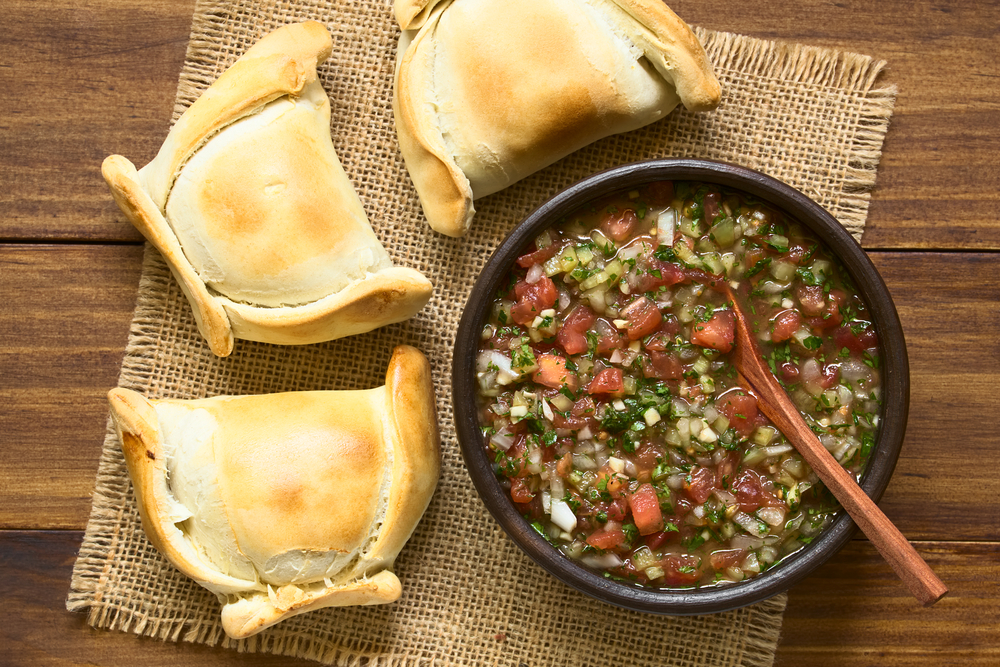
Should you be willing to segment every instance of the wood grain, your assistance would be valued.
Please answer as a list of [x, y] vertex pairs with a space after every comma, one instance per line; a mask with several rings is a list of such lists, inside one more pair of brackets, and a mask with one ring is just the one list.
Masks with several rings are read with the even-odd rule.
[[931, 249], [1000, 249], [1000, 220], [995, 213], [1000, 202], [1000, 166], [996, 158], [996, 128], [1000, 126], [1000, 3], [982, 3], [977, 0], [896, 2], [781, 0], [764, 3], [714, 0], [671, 0], [668, 4], [688, 22], [713, 29], [856, 52], [887, 61], [888, 65], [881, 82], [898, 86], [897, 103], [884, 145], [863, 244], [866, 248]]
[[71, 245], [48, 246], [0, 245], [0, 320], [0, 426], [0, 527], [83, 528], [87, 518], [107, 417], [106, 392], [116, 384], [134, 306], [141, 267], [142, 247]]
[[190, 32], [194, 0], [155, 0], [143, 2], [108, 0], [46, 2], [44, 12], [34, 3], [22, 0], [4, 2], [0, 47], [0, 176], [0, 239], [137, 240], [142, 238], [118, 211], [100, 174], [100, 164], [109, 153], [124, 153], [141, 166], [156, 154], [169, 126], [178, 79]]
[[[995, 582], [1000, 576], [1000, 547], [992, 543], [917, 543], [917, 547], [948, 582], [953, 592], [933, 608], [923, 609], [916, 605], [868, 543], [856, 540], [791, 592], [776, 666], [821, 665], [825, 667], [899, 666], [916, 664], [985, 666], [998, 664], [1000, 652], [995, 640], [998, 617]], [[0, 608], [0, 664], [68, 665], [191, 665], [306, 665], [314, 663], [267, 655], [246, 656], [225, 649], [182, 643], [161, 642], [124, 633], [93, 630], [85, 624], [85, 616], [64, 611], [73, 562], [83, 534], [76, 531], [0, 531], [0, 582], [6, 603]]]
[[[965, 0], [958, 2], [871, 3], [866, 1], [776, 0], [765, 4], [719, 0], [672, 0], [671, 7], [689, 23], [720, 30], [860, 52], [889, 61], [884, 81], [898, 85], [898, 101], [884, 149], [864, 242], [868, 248], [1000, 249], [1000, 220], [997, 216], [1000, 180], [994, 135], [1000, 121], [1000, 43], [1000, 4]], [[138, 240], [139, 236], [116, 210], [99, 175], [99, 163], [109, 154], [121, 152], [140, 167], [153, 157], [167, 131], [194, 0], [97, 0], [85, 6], [63, 0], [41, 13], [27, 0], [11, 0], [5, 7], [5, 29], [0, 34], [0, 83], [6, 93], [0, 100], [0, 156], [0, 239], [34, 240], [49, 239]]]
[[[77, 550], [82, 540], [82, 532], [0, 531], [0, 590], [4, 590], [4, 605], [0, 606], [0, 664], [62, 667], [79, 666], [119, 666], [170, 667], [245, 666], [252, 661], [247, 655], [216, 647], [182, 642], [164, 642], [127, 633], [95, 630], [87, 625], [85, 614], [66, 612], [65, 603]], [[307, 666], [318, 663], [284, 657], [255, 654], [251, 664], [270, 667]]]
[[1000, 578], [1000, 546], [993, 542], [917, 542], [917, 549], [950, 588], [950, 594], [928, 609], [917, 605], [868, 541], [855, 540], [817, 571], [790, 592], [775, 667], [814, 665], [826, 667], [886, 667], [910, 665], [987, 667], [1000, 664], [1000, 645], [996, 642], [1000, 613], [995, 582]]

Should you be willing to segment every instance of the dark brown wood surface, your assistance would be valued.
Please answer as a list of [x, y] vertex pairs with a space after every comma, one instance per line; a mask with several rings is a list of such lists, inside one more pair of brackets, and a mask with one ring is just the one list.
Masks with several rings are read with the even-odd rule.
[[[776, 665], [1000, 665], [1000, 479], [995, 421], [1000, 408], [1000, 214], [1000, 2], [869, 2], [676, 0], [671, 5], [684, 19], [705, 27], [866, 53], [889, 61], [884, 81], [898, 85], [899, 97], [886, 140], [863, 243], [895, 297], [907, 338], [912, 378], [911, 415], [902, 456], [881, 506], [952, 590], [930, 609], [919, 608], [866, 540], [859, 538], [791, 592]], [[100, 0], [38, 4], [29, 0], [7, 0], [0, 16], [0, 411], [0, 665], [309, 664], [287, 658], [244, 656], [217, 648], [167, 643], [89, 628], [83, 616], [63, 609], [71, 568], [85, 526], [106, 420], [105, 392], [117, 381], [143, 255], [139, 236], [117, 211], [99, 174], [105, 155], [122, 152], [141, 166], [155, 154], [166, 132], [189, 31], [193, 0]]]

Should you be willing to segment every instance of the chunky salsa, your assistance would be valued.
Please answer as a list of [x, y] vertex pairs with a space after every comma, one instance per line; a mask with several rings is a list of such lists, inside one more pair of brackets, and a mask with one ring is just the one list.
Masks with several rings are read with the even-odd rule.
[[865, 306], [836, 260], [807, 228], [776, 209], [742, 193], [702, 183], [663, 180], [588, 205], [541, 234], [517, 261], [507, 284], [496, 293], [477, 356], [478, 402], [485, 443], [498, 476], [520, 513], [559, 551], [608, 577], [659, 588], [723, 585], [753, 577], [809, 543], [829, 524], [840, 507], [785, 437], [759, 412], [755, 395], [741, 386], [728, 354], [734, 345], [734, 320], [724, 283], [728, 283], [747, 314], [769, 365], [823, 444], [849, 472], [860, 476], [876, 437], [880, 405], [880, 377], [876, 335]]

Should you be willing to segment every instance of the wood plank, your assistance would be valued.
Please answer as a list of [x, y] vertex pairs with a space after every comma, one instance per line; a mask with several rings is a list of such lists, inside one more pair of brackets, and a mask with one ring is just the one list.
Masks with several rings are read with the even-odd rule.
[[996, 475], [996, 440], [994, 430], [984, 425], [982, 416], [996, 414], [998, 404], [994, 389], [1000, 382], [1000, 282], [996, 279], [997, 259], [996, 254], [876, 253], [870, 255], [889, 287], [897, 307], [906, 337], [911, 373], [911, 401], [906, 437], [896, 471], [880, 506], [910, 539], [999, 540], [1000, 532], [1000, 482]]
[[82, 538], [82, 532], [0, 531], [0, 590], [4, 590], [4, 604], [0, 606], [0, 664], [62, 667], [140, 665], [151, 667], [173, 667], [180, 665], [195, 667], [214, 665], [304, 666], [316, 663], [284, 657], [265, 655], [250, 656], [230, 650], [198, 644], [166, 642], [120, 632], [96, 630], [87, 625], [85, 614], [68, 612], [65, 608], [73, 564]]
[[[0, 414], [0, 528], [83, 528], [89, 511], [89, 498], [106, 420], [105, 394], [116, 380], [135, 297], [141, 258], [139, 246], [0, 246], [0, 287], [9, 298], [0, 306], [0, 374], [5, 379], [0, 398], [9, 407]], [[980, 415], [996, 412], [996, 399], [985, 388], [1000, 385], [1000, 284], [995, 280], [996, 256], [991, 254], [872, 253], [895, 298], [907, 337], [911, 368], [911, 409], [906, 441], [893, 479], [880, 506], [910, 539], [1000, 540], [1000, 481], [985, 462], [994, 460], [993, 432], [981, 427]], [[969, 489], [976, 489], [976, 502], [969, 503]]]
[[68, 0], [46, 3], [45, 12], [28, 0], [8, 0], [4, 5], [0, 47], [0, 143], [0, 212], [0, 239], [138, 240], [142, 239], [115, 206], [99, 171], [105, 156], [120, 152], [141, 166], [154, 157], [169, 127], [178, 78], [189, 36], [194, 0], [95, 0], [85, 3]]
[[[733, 3], [722, 0], [672, 0], [670, 4], [687, 22], [719, 30], [855, 51], [886, 59], [890, 66], [883, 80], [899, 85], [899, 97], [881, 163], [864, 245], [873, 248], [960, 248], [981, 250], [1000, 248], [1000, 222], [995, 215], [1000, 194], [1000, 175], [995, 158], [999, 140], [993, 128], [1000, 126], [1000, 87], [990, 84], [1000, 78], [1000, 5], [967, 0], [942, 4], [928, 0], [902, 4], [813, 0]], [[6, 93], [0, 101], [0, 181], [8, 186], [1, 192], [0, 239], [84, 239], [137, 240], [137, 234], [116, 210], [98, 173], [102, 158], [119, 151], [141, 166], [152, 157], [166, 134], [194, 0], [98, 0], [84, 5], [63, 0], [40, 14], [28, 0], [13, 0], [5, 6], [5, 29], [0, 38], [0, 81]]]
[[106, 392], [116, 384], [134, 307], [141, 266], [142, 246], [52, 246], [0, 245], [0, 318], [0, 442], [0, 527], [82, 528], [86, 523], [107, 417]]
[[[917, 547], [952, 588], [949, 596], [928, 610], [916, 606], [868, 543], [855, 540], [814, 574], [791, 591], [776, 663], [777, 667], [806, 664], [827, 666], [904, 665], [935, 667], [946, 665], [994, 665], [1000, 658], [996, 640], [1000, 595], [994, 583], [1000, 575], [1000, 545], [993, 543], [919, 543]], [[0, 585], [5, 593], [5, 603], [0, 609], [0, 664], [67, 665], [230, 665], [295, 665], [308, 663], [274, 656], [242, 655], [220, 648], [156, 641], [128, 634], [95, 630], [86, 625], [83, 614], [68, 613], [64, 606], [76, 551], [82, 538], [81, 532], [0, 531]]]
[[861, 0], [768, 2], [765, 9], [755, 2], [734, 3], [718, 1], [671, 0], [668, 4], [688, 22], [718, 30], [858, 52], [888, 61], [883, 81], [899, 86], [897, 103], [884, 147], [863, 244], [868, 248], [1000, 249], [1000, 222], [995, 214], [1000, 198], [1000, 174], [995, 157], [998, 139], [994, 128], [1000, 126], [1000, 87], [994, 84], [1000, 76], [1000, 4], [965, 0], [943, 3], [925, 0], [909, 3], [874, 3]]
[[1000, 647], [996, 641], [1000, 624], [1000, 597], [996, 583], [1000, 575], [1000, 545], [995, 542], [922, 542], [914, 545], [950, 588], [950, 594], [930, 608], [921, 608], [909, 595], [868, 542], [856, 540], [791, 591], [775, 665], [781, 667], [808, 665], [864, 667], [890, 667], [908, 665], [983, 666], [1000, 664]]

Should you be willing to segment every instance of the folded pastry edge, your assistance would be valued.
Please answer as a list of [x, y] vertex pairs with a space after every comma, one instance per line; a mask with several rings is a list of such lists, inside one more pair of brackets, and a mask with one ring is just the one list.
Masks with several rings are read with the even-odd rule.
[[[409, 174], [414, 183], [423, 211], [432, 229], [448, 236], [461, 237], [468, 233], [475, 210], [473, 202], [474, 196], [470, 182], [446, 147], [433, 114], [414, 99], [412, 91], [433, 90], [431, 82], [425, 80], [432, 66], [422, 56], [420, 44], [432, 34], [441, 13], [449, 6], [449, 1], [434, 6], [429, 16], [416, 33], [404, 32], [400, 38], [393, 89], [393, 109], [400, 149]], [[410, 84], [404, 88], [399, 84], [404, 79]]]
[[166, 457], [161, 438], [158, 418], [154, 407], [150, 401], [137, 392], [123, 388], [114, 388], [108, 394], [111, 415], [133, 486], [136, 502], [145, 533], [155, 548], [180, 571], [205, 588], [222, 597], [244, 593], [249, 590], [262, 588], [260, 582], [242, 579], [223, 574], [202, 559], [195, 548], [186, 541], [182, 533], [170, 519], [171, 498], [167, 480]]

